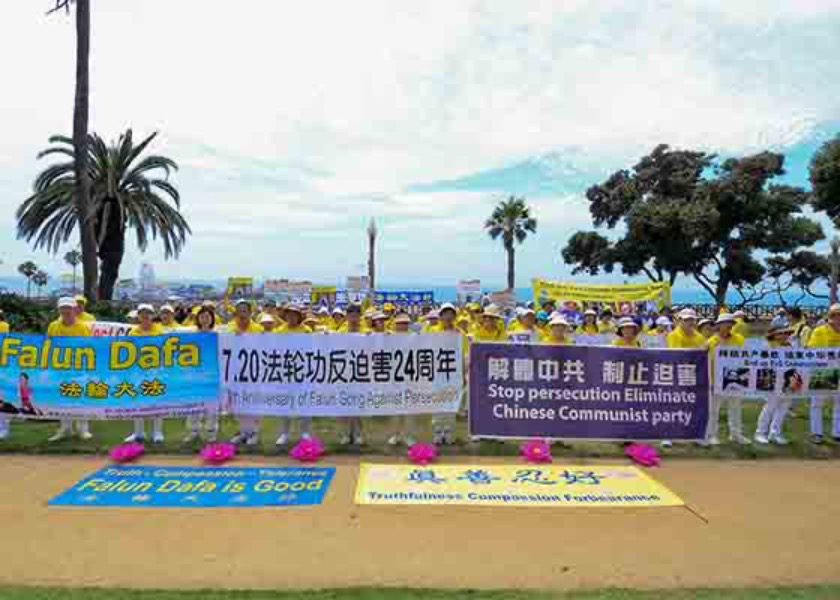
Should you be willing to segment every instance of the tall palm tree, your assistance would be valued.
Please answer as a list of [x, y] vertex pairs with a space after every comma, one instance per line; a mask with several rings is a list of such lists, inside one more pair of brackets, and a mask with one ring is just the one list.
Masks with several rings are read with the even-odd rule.
[[485, 223], [485, 228], [492, 239], [496, 240], [501, 237], [507, 256], [507, 285], [510, 290], [515, 289], [515, 244], [522, 244], [529, 233], [536, 233], [537, 222], [535, 218], [531, 217], [530, 209], [525, 202], [524, 198], [518, 198], [511, 196], [506, 200], [501, 201], [494, 210], [491, 216]]
[[31, 297], [30, 296], [30, 292], [32, 279], [34, 275], [38, 272], [38, 267], [33, 261], [27, 261], [18, 266], [18, 272], [22, 274], [26, 278], [27, 282], [27, 298]]
[[32, 276], [32, 282], [37, 286], [38, 290], [38, 296], [41, 297], [41, 290], [47, 283], [49, 279], [49, 275], [45, 271], [39, 270]]
[[73, 291], [75, 294], [76, 288], [76, 280], [77, 266], [81, 263], [82, 259], [81, 253], [77, 250], [72, 250], [64, 254], [64, 259], [66, 263], [72, 267], [73, 278], [72, 281]]
[[[88, 172], [91, 182], [91, 205], [96, 234], [97, 253], [102, 265], [98, 298], [111, 300], [124, 254], [126, 229], [134, 229], [140, 252], [147, 250], [149, 239], [162, 239], [166, 258], [177, 257], [191, 231], [180, 211], [180, 194], [168, 178], [171, 172], [177, 170], [177, 164], [167, 157], [155, 155], [140, 156], [157, 134], [152, 135], [135, 145], [130, 129], [109, 147], [97, 134], [90, 135], [88, 140], [89, 156]], [[40, 173], [34, 183], [34, 193], [18, 207], [18, 237], [34, 243], [35, 248], [44, 248], [54, 253], [69, 240], [79, 223], [80, 211], [73, 197], [76, 186], [74, 165], [75, 155], [71, 139], [54, 135], [49, 141], [54, 145], [39, 154], [39, 158], [55, 154], [69, 157], [70, 161], [53, 164]]]
[[97, 255], [97, 244], [94, 217], [95, 213], [91, 201], [90, 181], [88, 170], [89, 73], [90, 35], [90, 0], [54, 0], [54, 6], [47, 14], [62, 10], [69, 14], [71, 4], [76, 3], [76, 69], [72, 144], [79, 159], [75, 163], [75, 194], [74, 201], [78, 215], [82, 216], [79, 227], [80, 243], [81, 247], [85, 296], [91, 301], [96, 299], [98, 274]]

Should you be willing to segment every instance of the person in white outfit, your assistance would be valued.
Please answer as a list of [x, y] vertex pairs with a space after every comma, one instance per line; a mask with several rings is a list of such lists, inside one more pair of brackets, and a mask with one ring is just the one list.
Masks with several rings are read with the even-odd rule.
[[[742, 412], [742, 398], [737, 396], [725, 396], [713, 394], [710, 403], [710, 412], [704, 446], [716, 446], [720, 444], [719, 435], [719, 416], [722, 405], [726, 403], [730, 441], [747, 446], [751, 441], [743, 435]], [[723, 313], [718, 316], [715, 322], [717, 333], [710, 338], [708, 342], [710, 357], [710, 362], [713, 366], [717, 347], [743, 347], [745, 343], [744, 337], [739, 334], [731, 332], [737, 320], [732, 314]], [[711, 370], [714, 374], [714, 366]]]
[[[757, 427], [754, 438], [757, 443], [765, 445], [771, 442], [778, 445], [786, 445], [790, 442], [783, 435], [784, 421], [792, 403], [792, 397], [783, 395], [780, 390], [776, 390], [767, 395], [767, 400], [759, 416]], [[768, 343], [771, 348], [782, 347], [790, 347], [790, 337], [794, 330], [788, 326], [786, 319], [777, 317], [772, 322], [767, 334]]]

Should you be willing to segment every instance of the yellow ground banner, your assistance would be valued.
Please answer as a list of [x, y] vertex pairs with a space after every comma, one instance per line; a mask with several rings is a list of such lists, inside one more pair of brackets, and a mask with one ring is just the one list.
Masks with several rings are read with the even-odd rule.
[[564, 507], [656, 507], [683, 506], [684, 502], [672, 492], [637, 468], [628, 466], [491, 465], [431, 465], [425, 466], [372, 464], [362, 463], [356, 489], [356, 503], [364, 505], [441, 505]]
[[670, 284], [666, 282], [635, 284], [587, 284], [556, 282], [534, 278], [532, 284], [534, 301], [538, 303], [550, 299], [564, 301], [615, 303], [630, 302], [655, 301], [661, 306], [665, 304], [670, 304]]

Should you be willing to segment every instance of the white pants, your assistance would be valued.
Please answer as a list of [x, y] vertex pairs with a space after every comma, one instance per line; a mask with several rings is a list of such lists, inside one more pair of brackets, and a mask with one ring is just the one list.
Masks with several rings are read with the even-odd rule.
[[723, 404], [727, 404], [727, 415], [730, 439], [743, 435], [742, 414], [742, 399], [739, 397], [734, 397], [715, 395], [711, 396], [709, 408], [709, 418], [706, 435], [706, 439], [717, 438], [719, 434], [719, 425], [720, 411]]
[[[289, 417], [282, 417], [279, 419], [278, 436], [287, 435], [290, 433], [291, 424], [293, 419]], [[302, 417], [298, 419], [300, 422], [300, 435], [311, 435], [311, 417]]]
[[792, 403], [792, 398], [770, 395], [761, 412], [757, 424], [756, 435], [761, 435], [767, 437], [775, 437], [781, 435], [785, 418]]
[[[826, 397], [812, 397], [810, 400], [810, 432], [814, 435], [823, 435], [823, 407]], [[840, 396], [836, 396], [830, 399], [833, 400], [832, 431], [832, 436], [836, 437], [840, 437]]]
[[8, 414], [0, 413], [0, 439], [4, 439], [9, 436], [10, 430], [10, 417]]
[[218, 412], [215, 410], [202, 414], [192, 414], [187, 417], [187, 426], [192, 434], [200, 434], [202, 427], [202, 421], [204, 421], [205, 430], [209, 434], [213, 435], [217, 434], [219, 427]]
[[66, 417], [60, 419], [60, 426], [59, 431], [66, 434], [72, 433], [73, 429], [73, 424], [75, 421], [77, 433], [82, 434], [89, 432], [89, 423], [87, 419], [75, 419]]
[[[133, 419], [133, 432], [136, 437], [145, 437], [145, 420], [141, 418]], [[163, 436], [163, 418], [158, 417], [152, 419], [153, 436]]]
[[400, 415], [391, 418], [393, 435], [404, 438], [409, 443], [416, 441], [417, 436], [418, 422], [421, 416], [417, 415]]

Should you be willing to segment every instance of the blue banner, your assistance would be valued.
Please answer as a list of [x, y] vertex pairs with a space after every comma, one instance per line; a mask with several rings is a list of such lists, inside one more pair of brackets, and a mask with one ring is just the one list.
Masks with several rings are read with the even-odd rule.
[[409, 306], [427, 304], [432, 304], [434, 301], [434, 291], [376, 291], [374, 296], [375, 304], [380, 305], [387, 303], [392, 303], [401, 306]]
[[51, 500], [49, 505], [83, 506], [193, 507], [235, 507], [317, 505], [321, 503], [335, 472], [335, 467], [215, 467], [139, 466], [122, 465], [106, 467], [85, 478]]
[[472, 346], [470, 354], [470, 434], [479, 437], [625, 440], [695, 440], [704, 438], [708, 419], [709, 393], [708, 353], [704, 350], [681, 350], [479, 343]]
[[25, 416], [52, 418], [68, 416], [82, 416], [100, 419], [120, 419], [151, 416], [175, 416], [198, 413], [218, 404], [218, 383], [217, 336], [212, 334], [189, 334], [141, 337], [53, 337], [9, 334], [0, 337], [0, 388], [4, 412], [17, 412]]

